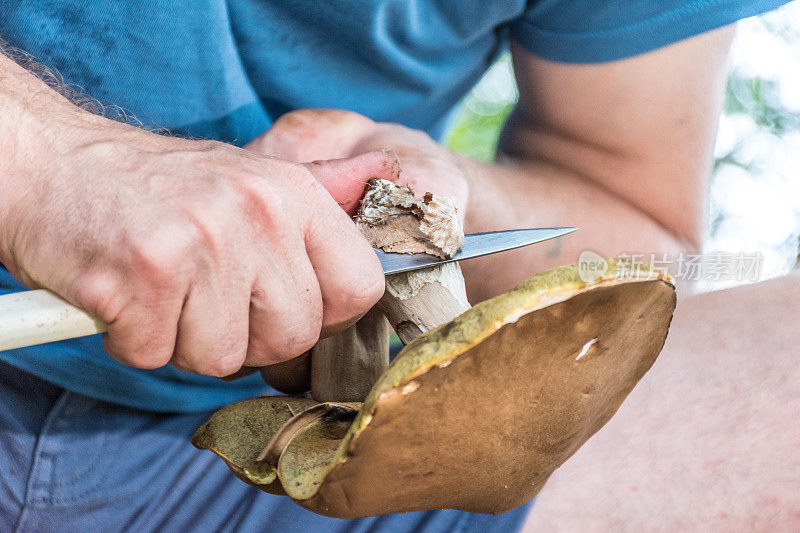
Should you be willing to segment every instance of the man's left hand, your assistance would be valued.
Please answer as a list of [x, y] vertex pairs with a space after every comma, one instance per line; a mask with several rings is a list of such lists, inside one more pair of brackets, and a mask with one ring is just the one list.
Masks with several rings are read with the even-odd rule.
[[[378, 123], [355, 112], [327, 109], [304, 109], [288, 113], [279, 118], [269, 130], [248, 144], [245, 148], [258, 153], [299, 162], [353, 157], [374, 150], [390, 149], [397, 153], [400, 162], [401, 172], [398, 183], [408, 185], [418, 194], [428, 192], [455, 197], [462, 218], [467, 205], [469, 190], [466, 173], [470, 171], [466, 160], [436, 142], [423, 132], [392, 123]], [[357, 205], [363, 190], [359, 189], [338, 194], [342, 198], [353, 198], [342, 206], [350, 213]], [[329, 191], [338, 184], [325, 184]], [[345, 182], [340, 187], [348, 187]]]

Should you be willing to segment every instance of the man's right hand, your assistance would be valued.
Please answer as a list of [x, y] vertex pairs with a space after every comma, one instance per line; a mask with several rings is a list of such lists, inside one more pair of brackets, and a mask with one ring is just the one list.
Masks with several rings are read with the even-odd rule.
[[0, 167], [0, 259], [16, 277], [31, 288], [48, 288], [109, 324], [105, 344], [107, 351], [126, 365], [152, 369], [170, 362], [181, 369], [216, 376], [228, 376], [244, 365], [262, 366], [290, 359], [308, 350], [320, 337], [348, 327], [381, 297], [385, 281], [375, 254], [340, 205], [353, 198], [333, 198], [322, 184], [351, 180], [350, 194], [359, 195], [369, 177], [396, 178], [397, 164], [393, 154], [375, 151], [352, 159], [301, 164], [259, 156], [225, 144], [163, 137], [96, 117], [77, 114], [81, 126], [55, 119], [37, 134], [35, 124], [20, 135]]

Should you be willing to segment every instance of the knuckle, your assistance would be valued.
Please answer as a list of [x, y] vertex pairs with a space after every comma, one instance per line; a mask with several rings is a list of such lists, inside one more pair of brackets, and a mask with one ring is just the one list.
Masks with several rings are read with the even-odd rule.
[[318, 112], [312, 118], [317, 119], [312, 122], [315, 124], [319, 121], [323, 121], [332, 126], [344, 127], [351, 126], [368, 126], [376, 124], [373, 120], [366, 116], [353, 111], [341, 109], [321, 109], [317, 110], [312, 110]]
[[225, 355], [216, 355], [207, 359], [197, 368], [196, 372], [206, 375], [216, 377], [225, 377], [233, 374], [239, 370], [243, 365], [245, 360], [245, 352], [243, 349], [231, 352]]
[[292, 359], [301, 355], [312, 348], [316, 344], [319, 339], [319, 329], [315, 328], [314, 330], [308, 330], [296, 333], [288, 338], [285, 345], [285, 359]]
[[185, 228], [172, 225], [166, 225], [146, 235], [138, 235], [131, 238], [128, 246], [136, 272], [140, 273], [148, 282], [160, 285], [168, 284], [175, 277], [176, 273], [182, 271], [189, 257], [189, 252], [192, 248], [191, 239]]
[[313, 108], [292, 111], [281, 116], [276, 122], [274, 127], [288, 131], [293, 131], [299, 132], [319, 130], [321, 126], [343, 126], [349, 123], [362, 124], [373, 124], [372, 120], [365, 116], [356, 112], [342, 109], [322, 109]]
[[344, 308], [348, 311], [351, 316], [356, 316], [362, 314], [371, 308], [380, 299], [384, 292], [385, 286], [385, 279], [380, 269], [374, 268], [363, 269], [356, 275], [352, 276], [347, 284], [341, 288], [341, 301]]
[[155, 369], [160, 368], [168, 364], [171, 358], [171, 354], [166, 350], [158, 352], [144, 352], [134, 353], [133, 355], [137, 368], [148, 369]]
[[306, 302], [299, 314], [295, 318], [295, 320], [286, 327], [284, 331], [283, 348], [285, 354], [290, 358], [298, 356], [310, 349], [315, 345], [318, 340], [322, 326], [323, 312], [323, 308], [321, 298], [315, 298], [311, 301]]
[[173, 364], [180, 368], [199, 374], [217, 377], [226, 377], [238, 371], [244, 363], [247, 347], [247, 343], [245, 338], [231, 342], [225, 338], [218, 341], [206, 338], [188, 338], [184, 336], [178, 340], [178, 348], [172, 359]]
[[427, 132], [409, 127], [399, 123], [384, 123], [381, 127], [385, 130], [392, 129], [395, 136], [400, 135], [419, 145], [436, 144]]
[[175, 348], [175, 330], [170, 326], [171, 322], [169, 315], [155, 312], [151, 306], [142, 306], [137, 303], [126, 306], [113, 321], [108, 321], [108, 331], [104, 338], [105, 349], [114, 358], [127, 365], [144, 369], [153, 369], [162, 367], [171, 361]]
[[[375, 126], [375, 122], [369, 118], [352, 111], [332, 109], [301, 109], [284, 114], [276, 121], [264, 137], [263, 141], [268, 138], [269, 142], [260, 144], [269, 144], [273, 149], [278, 148], [282, 157], [286, 159], [307, 161], [313, 159], [328, 159], [345, 157], [347, 151], [344, 147], [345, 142], [330, 143], [331, 132], [345, 139], [349, 137], [358, 138], [361, 132], [369, 131]], [[304, 149], [304, 145], [317, 146], [315, 151]]]
[[317, 114], [314, 110], [303, 109], [289, 112], [283, 115], [275, 121], [270, 129], [261, 137], [257, 139], [255, 146], [260, 153], [278, 153], [284, 159], [298, 159], [303, 151], [300, 147], [311, 138], [316, 137], [319, 128], [314, 124], [318, 125]]
[[282, 233], [285, 229], [285, 224], [287, 217], [287, 209], [283, 199], [283, 194], [279, 186], [269, 180], [240, 180], [234, 184], [239, 200], [239, 207], [249, 221], [257, 227], [258, 231], [273, 235]]
[[107, 323], [113, 321], [119, 314], [124, 307], [128, 297], [124, 294], [123, 289], [116, 276], [110, 272], [98, 270], [94, 270], [85, 273], [77, 278], [71, 289], [71, 295], [79, 306], [88, 311]]
[[292, 359], [311, 349], [315, 345], [319, 338], [321, 327], [321, 316], [310, 318], [306, 321], [300, 320], [283, 328], [280, 332], [274, 335], [266, 342], [260, 358], [264, 363], [272, 364]]
[[304, 130], [308, 127], [312, 126], [312, 121], [316, 115], [313, 110], [304, 109], [302, 110], [295, 110], [284, 114], [276, 120], [273, 126], [273, 129], [284, 133], [291, 132], [295, 130]]
[[116, 348], [112, 345], [107, 347], [107, 351], [118, 360], [132, 367], [143, 369], [155, 369], [163, 367], [170, 362], [172, 354], [172, 348], [164, 346], [147, 346], [132, 348]]

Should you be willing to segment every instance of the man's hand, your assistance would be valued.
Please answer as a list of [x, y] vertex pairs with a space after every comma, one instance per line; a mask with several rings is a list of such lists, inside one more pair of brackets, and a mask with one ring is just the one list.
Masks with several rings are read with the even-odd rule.
[[[463, 218], [468, 199], [468, 187], [464, 168], [459, 164], [463, 159], [437, 143], [423, 132], [395, 124], [377, 123], [357, 113], [342, 110], [322, 109], [305, 109], [288, 113], [279, 118], [270, 129], [245, 147], [254, 152], [267, 156], [299, 161], [346, 158], [361, 153], [390, 147], [397, 155], [402, 172], [395, 181], [410, 185], [419, 195], [428, 191], [456, 197]], [[308, 379], [310, 358], [302, 357], [286, 363], [261, 370], [262, 377], [272, 386], [284, 391], [303, 390], [304, 385], [296, 386]], [[326, 188], [338, 198], [346, 199], [342, 206], [350, 212], [356, 208], [363, 193], [363, 187], [340, 182], [326, 184]]]
[[[469, 190], [466, 174], [469, 168], [466, 160], [434, 141], [426, 133], [396, 124], [375, 122], [354, 112], [328, 109], [305, 109], [288, 113], [279, 118], [270, 129], [245, 147], [250, 150], [263, 155], [296, 161], [310, 161], [320, 159], [339, 159], [389, 147], [398, 155], [402, 172], [399, 178], [400, 183], [409, 185], [418, 193], [431, 192], [455, 197], [463, 217], [468, 202]], [[353, 209], [361, 197], [350, 194], [335, 184], [328, 189], [340, 196], [352, 200], [344, 206]]]
[[[229, 375], [244, 365], [261, 366], [290, 359], [308, 350], [320, 337], [350, 325], [376, 302], [383, 292], [383, 274], [375, 254], [344, 211], [321, 184], [351, 183], [349, 190], [357, 195], [370, 177], [395, 178], [396, 162], [391, 153], [375, 152], [346, 160], [301, 164], [264, 157], [220, 143], [166, 138], [71, 109], [54, 94], [49, 119], [46, 106], [31, 106], [4, 93], [2, 100], [13, 111], [15, 142], [3, 144], [0, 204], [0, 260], [28, 287], [46, 287], [108, 323], [106, 350], [125, 364], [150, 369], [171, 362], [182, 369], [217, 376]], [[2, 81], [35, 83], [18, 72]], [[39, 99], [46, 90], [40, 83], [34, 93]]]

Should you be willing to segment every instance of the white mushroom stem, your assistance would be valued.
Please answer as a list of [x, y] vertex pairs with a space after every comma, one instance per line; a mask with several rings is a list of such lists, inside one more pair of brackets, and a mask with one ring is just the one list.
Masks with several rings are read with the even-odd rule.
[[406, 345], [421, 334], [450, 321], [470, 308], [466, 295], [463, 276], [460, 267], [457, 263], [449, 263], [423, 270], [389, 276], [386, 281], [386, 290], [377, 307], [385, 314], [401, 341]]
[[[443, 258], [451, 258], [464, 243], [463, 228], [453, 199], [427, 193], [422, 200], [417, 199], [411, 190], [388, 181], [371, 180], [356, 220], [359, 227], [372, 244], [388, 252], [403, 253], [426, 253]], [[386, 290], [378, 306], [386, 315], [402, 342], [406, 344], [421, 334], [448, 322], [470, 308], [460, 267], [457, 263], [449, 263], [425, 269], [388, 276], [386, 282]]]
[[[313, 399], [322, 402], [362, 401], [388, 365], [388, 343], [389, 329], [385, 316], [405, 345], [421, 334], [448, 322], [470, 308], [460, 267], [457, 263], [449, 263], [417, 271], [392, 275], [386, 278], [386, 290], [378, 305], [353, 326], [338, 334], [319, 341], [311, 351], [311, 386]], [[373, 246], [395, 253], [426, 253], [443, 258], [451, 258], [464, 243], [463, 229], [453, 199], [426, 194], [422, 200], [416, 198], [411, 190], [388, 181], [371, 180], [355, 222]]]
[[311, 389], [313, 399], [322, 402], [350, 402], [363, 401], [373, 385], [389, 365], [389, 348], [390, 326], [380, 309], [373, 308], [353, 326], [333, 336], [319, 340], [311, 351]]

